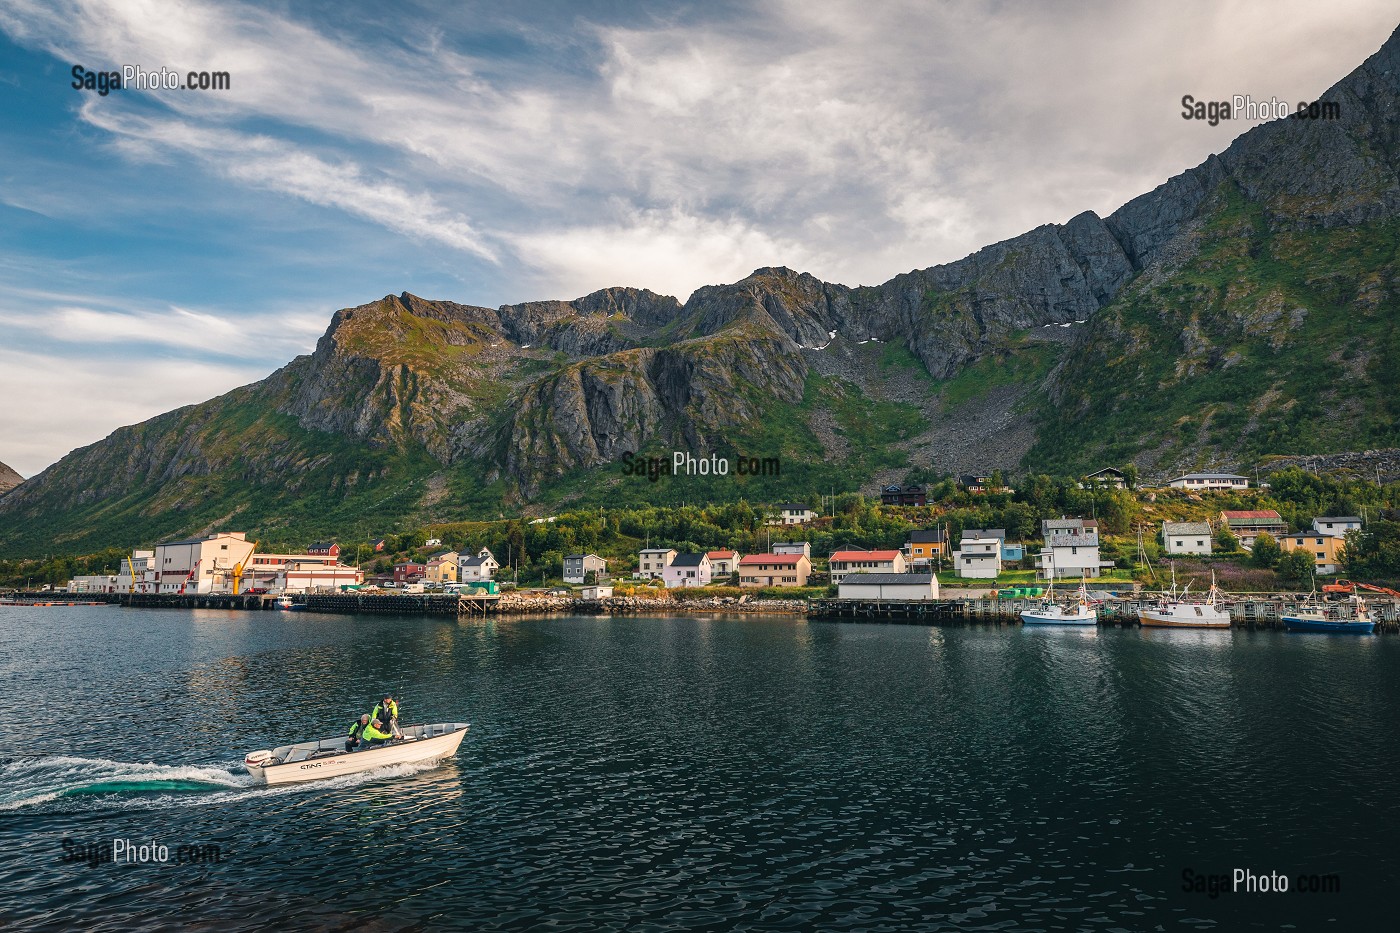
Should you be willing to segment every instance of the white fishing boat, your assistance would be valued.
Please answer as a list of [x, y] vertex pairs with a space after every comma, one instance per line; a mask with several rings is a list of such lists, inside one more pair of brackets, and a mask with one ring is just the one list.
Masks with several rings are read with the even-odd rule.
[[1046, 596], [1039, 607], [1023, 609], [1020, 614], [1024, 624], [1031, 625], [1097, 625], [1097, 610], [1093, 608], [1089, 600], [1085, 581], [1082, 580], [1074, 599], [1066, 603], [1055, 603], [1053, 596], [1053, 575]]
[[1154, 606], [1138, 609], [1138, 617], [1141, 625], [1146, 627], [1211, 628], [1228, 628], [1231, 624], [1230, 612], [1222, 606], [1222, 593], [1216, 584], [1213, 570], [1211, 586], [1204, 599], [1189, 600], [1184, 589], [1178, 597], [1173, 563], [1172, 570], [1172, 588], [1168, 595]]
[[468, 730], [470, 723], [449, 722], [399, 728], [404, 738], [350, 752], [345, 751], [346, 736], [303, 742], [250, 753], [244, 758], [244, 766], [256, 780], [271, 785], [323, 779], [395, 765], [438, 761], [456, 753]]

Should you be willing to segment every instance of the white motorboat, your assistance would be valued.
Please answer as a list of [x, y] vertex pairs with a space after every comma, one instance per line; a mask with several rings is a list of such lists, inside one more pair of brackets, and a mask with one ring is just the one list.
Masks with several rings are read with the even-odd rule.
[[1040, 607], [1021, 610], [1020, 615], [1025, 625], [1097, 625], [1097, 610], [1090, 605], [1085, 581], [1082, 581], [1074, 600], [1067, 603], [1056, 603], [1053, 598], [1053, 578], [1052, 576], [1050, 590]]
[[1184, 591], [1178, 597], [1173, 563], [1173, 582], [1170, 594], [1155, 606], [1138, 609], [1139, 624], [1146, 627], [1212, 628], [1228, 628], [1231, 624], [1231, 615], [1221, 604], [1222, 594], [1215, 582], [1213, 570], [1211, 586], [1204, 600], [1188, 600]]
[[455, 755], [469, 728], [470, 723], [449, 722], [399, 728], [404, 738], [350, 752], [345, 751], [345, 736], [303, 742], [249, 753], [244, 760], [244, 766], [256, 780], [271, 785], [323, 779], [395, 765], [440, 760]]

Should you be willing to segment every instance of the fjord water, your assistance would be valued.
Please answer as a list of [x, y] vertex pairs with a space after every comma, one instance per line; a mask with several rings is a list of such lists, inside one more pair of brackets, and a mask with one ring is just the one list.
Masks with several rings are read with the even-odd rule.
[[[460, 929], [1214, 929], [1390, 926], [1396, 864], [1400, 638], [1290, 635], [1281, 633], [862, 626], [750, 617], [500, 619], [496, 621], [100, 608], [0, 608], [0, 682], [8, 712], [0, 738], [0, 926], [48, 929]], [[338, 732], [386, 689], [401, 697], [407, 721], [466, 719], [474, 725], [459, 755], [445, 764], [273, 789], [251, 785], [238, 764], [245, 751]], [[1233, 869], [1340, 877], [1340, 893], [1209, 894], [1183, 892], [1182, 873], [1226, 874]], [[109, 847], [114, 839], [167, 845], [172, 863], [121, 865], [64, 861], [77, 847]], [[219, 846], [219, 863], [174, 865], [177, 845]]]

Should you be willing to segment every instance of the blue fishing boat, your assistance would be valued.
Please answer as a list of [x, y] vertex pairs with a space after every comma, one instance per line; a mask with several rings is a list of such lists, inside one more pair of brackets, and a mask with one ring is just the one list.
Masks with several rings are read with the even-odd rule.
[[1343, 611], [1331, 616], [1321, 607], [1307, 607], [1282, 615], [1281, 620], [1288, 631], [1357, 634], [1373, 634], [1375, 624], [1361, 598], [1353, 597], [1355, 605], [1354, 612], [1348, 614]]

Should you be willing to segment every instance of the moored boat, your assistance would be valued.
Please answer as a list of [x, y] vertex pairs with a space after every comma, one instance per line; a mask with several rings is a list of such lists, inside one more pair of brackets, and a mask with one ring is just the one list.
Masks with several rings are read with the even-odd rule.
[[1048, 592], [1040, 607], [1022, 610], [1020, 615], [1025, 625], [1097, 625], [1097, 610], [1092, 607], [1088, 598], [1086, 584], [1082, 581], [1075, 598], [1067, 603], [1056, 603], [1053, 598], [1053, 578]]
[[1353, 596], [1354, 605], [1349, 614], [1344, 610], [1334, 610], [1330, 615], [1328, 609], [1318, 606], [1304, 607], [1281, 616], [1281, 620], [1287, 630], [1301, 632], [1340, 633], [1349, 634], [1373, 634], [1375, 623], [1361, 598]]
[[436, 761], [455, 755], [469, 728], [469, 723], [448, 722], [415, 726], [401, 727], [403, 738], [351, 752], [344, 751], [345, 736], [303, 742], [250, 753], [245, 757], [244, 766], [256, 780], [271, 785], [323, 779], [395, 765]]
[[1221, 606], [1222, 594], [1215, 582], [1213, 570], [1211, 587], [1203, 600], [1188, 600], [1184, 592], [1178, 597], [1173, 564], [1173, 579], [1172, 588], [1168, 596], [1152, 607], [1138, 609], [1139, 623], [1145, 627], [1210, 628], [1229, 628], [1232, 620], [1229, 612]]

